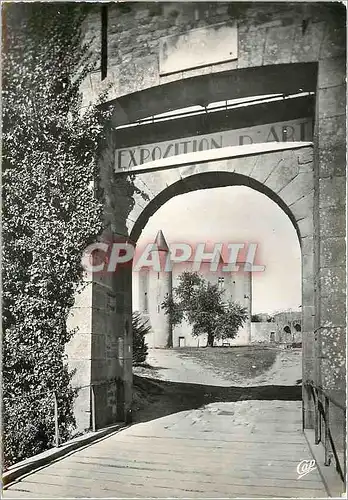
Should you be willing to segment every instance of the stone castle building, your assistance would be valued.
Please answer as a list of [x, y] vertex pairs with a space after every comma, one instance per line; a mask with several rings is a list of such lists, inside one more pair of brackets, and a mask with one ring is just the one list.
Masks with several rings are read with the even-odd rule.
[[[171, 328], [169, 319], [161, 307], [162, 302], [167, 294], [171, 294], [173, 289], [177, 286], [180, 274], [185, 271], [193, 271], [194, 260], [172, 264], [171, 271], [163, 271], [157, 272], [149, 268], [144, 267], [138, 272], [133, 272], [133, 279], [138, 281], [138, 300], [134, 299], [133, 308], [140, 311], [149, 322], [152, 330], [147, 339], [148, 346], [153, 348], [178, 347], [190, 346], [195, 347], [204, 346], [208, 343], [205, 334], [198, 337], [192, 337], [192, 326], [185, 321], [180, 325]], [[220, 269], [224, 263], [222, 259], [217, 271], [209, 269], [211, 262], [206, 260], [200, 265], [199, 274], [212, 284], [217, 284], [220, 288], [225, 290], [224, 297], [228, 300], [232, 300], [247, 308], [248, 317], [244, 325], [239, 330], [235, 339], [227, 341], [232, 345], [243, 345], [251, 342], [251, 335], [252, 273], [243, 270], [243, 263], [239, 263], [240, 269], [236, 272], [225, 272]], [[153, 246], [166, 256], [170, 253], [162, 231], [159, 231]], [[223, 341], [216, 341], [216, 345], [221, 345]]]

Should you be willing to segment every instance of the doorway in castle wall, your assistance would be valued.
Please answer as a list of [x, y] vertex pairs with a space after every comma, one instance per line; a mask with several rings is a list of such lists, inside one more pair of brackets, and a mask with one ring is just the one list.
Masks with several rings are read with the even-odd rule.
[[[231, 186], [218, 188], [199, 190], [173, 197], [158, 209], [148, 221], [137, 242], [137, 248], [140, 253], [150, 244], [157, 242], [163, 250], [166, 246], [169, 251], [179, 245], [187, 245], [192, 251], [183, 262], [174, 262], [171, 268], [171, 276], [145, 266], [133, 273], [133, 311], [140, 311], [152, 326], [146, 340], [150, 349], [162, 349], [168, 347], [168, 317], [161, 305], [167, 293], [174, 293], [183, 272], [196, 270], [207, 281], [222, 289], [227, 300], [233, 299], [247, 309], [248, 317], [234, 338], [215, 338], [214, 345], [222, 352], [237, 346], [260, 346], [281, 348], [276, 341], [281, 338], [274, 330], [279, 327], [274, 321], [274, 315], [285, 311], [299, 318], [301, 309], [301, 253], [298, 238], [292, 222], [280, 207], [265, 195], [245, 186]], [[192, 324], [185, 321], [171, 329], [173, 350], [203, 349], [207, 346], [206, 334], [195, 335]], [[237, 269], [226, 271], [231, 248], [237, 253]], [[251, 255], [255, 271], [247, 272], [245, 263], [250, 260]], [[219, 251], [222, 263], [216, 268], [212, 262]], [[296, 380], [301, 379], [301, 369], [297, 360], [298, 370]]]

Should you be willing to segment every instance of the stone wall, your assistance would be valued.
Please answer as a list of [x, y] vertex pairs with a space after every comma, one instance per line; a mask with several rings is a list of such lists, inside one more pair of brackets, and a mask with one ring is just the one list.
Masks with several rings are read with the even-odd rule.
[[[343, 6], [320, 3], [256, 3], [240, 2], [232, 3], [220, 2], [216, 3], [202, 2], [149, 2], [133, 3], [128, 2], [109, 6], [108, 35], [108, 78], [101, 84], [99, 71], [92, 75], [85, 84], [89, 91], [95, 93], [111, 84], [110, 99], [174, 81], [216, 72], [266, 65], [315, 61], [324, 61], [318, 78], [325, 106], [332, 108], [334, 113], [335, 101], [343, 105], [344, 95], [343, 82], [339, 75], [344, 73], [345, 31], [345, 14]], [[238, 60], [214, 64], [201, 68], [177, 72], [170, 75], [161, 75], [159, 70], [160, 44], [163, 38], [184, 33], [194, 29], [216, 25], [232, 21], [238, 23]], [[86, 38], [95, 37], [94, 50], [100, 53], [100, 6], [94, 6], [86, 25]]]
[[252, 322], [251, 325], [251, 343], [270, 343], [271, 336], [271, 332], [276, 332], [274, 323], [268, 322]]

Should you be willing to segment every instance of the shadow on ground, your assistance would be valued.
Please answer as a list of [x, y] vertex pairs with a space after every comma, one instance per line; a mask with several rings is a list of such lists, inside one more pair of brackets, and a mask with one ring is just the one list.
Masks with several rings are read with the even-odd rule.
[[298, 401], [302, 399], [302, 390], [301, 386], [286, 386], [276, 385], [245, 387], [232, 386], [228, 387], [211, 386], [198, 384], [171, 382], [136, 376], [134, 376], [133, 383], [134, 389], [133, 412], [133, 423], [144, 422], [182, 411], [196, 409], [208, 404], [216, 402], [233, 402], [245, 400], [275, 400]]

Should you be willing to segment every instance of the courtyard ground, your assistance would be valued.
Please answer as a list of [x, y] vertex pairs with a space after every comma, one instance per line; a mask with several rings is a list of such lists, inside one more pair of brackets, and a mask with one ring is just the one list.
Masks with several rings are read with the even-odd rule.
[[234, 402], [246, 400], [260, 401], [265, 400], [301, 401], [301, 349], [292, 349], [266, 348], [258, 346], [246, 346], [244, 347], [220, 348], [150, 349], [146, 365], [134, 368], [134, 389], [133, 422], [142, 422], [184, 410], [197, 409], [205, 405], [216, 402]]
[[284, 349], [250, 345], [250, 346], [219, 348], [189, 348], [167, 349], [149, 349], [146, 367], [135, 367], [134, 372], [137, 375], [169, 381], [224, 386], [236, 385], [243, 386], [271, 384], [284, 385], [296, 385], [300, 383], [302, 371], [301, 365], [302, 361], [301, 349]]

